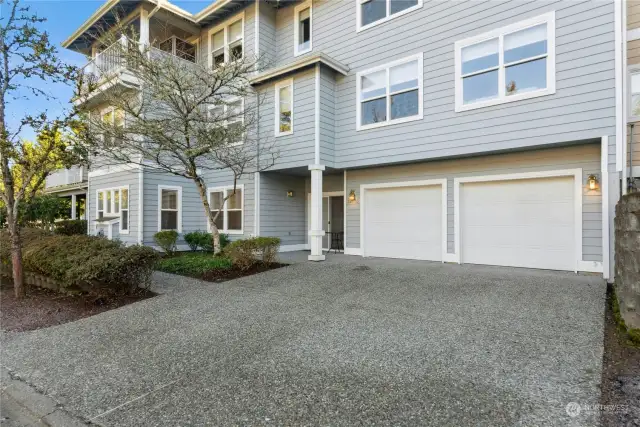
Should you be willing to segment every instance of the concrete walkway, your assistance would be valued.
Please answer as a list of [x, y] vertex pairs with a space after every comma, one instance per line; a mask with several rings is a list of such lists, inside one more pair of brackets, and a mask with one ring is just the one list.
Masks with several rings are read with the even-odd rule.
[[217, 285], [158, 273], [166, 294], [73, 323], [5, 337], [2, 347], [2, 365], [62, 405], [65, 411], [104, 426], [183, 425], [347, 425], [362, 424], [373, 425], [597, 425], [598, 415], [584, 411], [572, 418], [565, 411], [567, 403], [596, 404], [599, 400], [605, 284], [595, 277], [553, 272], [392, 260], [376, 260], [332, 254], [325, 263], [300, 262], [277, 270]]

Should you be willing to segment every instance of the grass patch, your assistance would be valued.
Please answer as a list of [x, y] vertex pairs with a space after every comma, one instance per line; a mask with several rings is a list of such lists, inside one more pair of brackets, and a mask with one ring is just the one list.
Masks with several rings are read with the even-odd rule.
[[211, 253], [203, 252], [194, 253], [182, 253], [175, 256], [163, 258], [156, 263], [156, 270], [175, 274], [193, 276], [200, 276], [212, 271], [219, 270], [228, 270], [232, 268], [232, 262], [227, 258], [218, 256], [214, 257]]
[[639, 348], [640, 344], [640, 329], [631, 328], [627, 328], [625, 322], [620, 313], [620, 309], [615, 286], [611, 284], [611, 306], [613, 314], [614, 319], [619, 329], [622, 333], [626, 334], [630, 344]]

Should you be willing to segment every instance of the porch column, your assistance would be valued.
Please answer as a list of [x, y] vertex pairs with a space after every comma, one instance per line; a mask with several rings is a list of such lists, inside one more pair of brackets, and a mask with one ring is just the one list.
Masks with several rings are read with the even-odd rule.
[[142, 51], [146, 48], [149, 43], [149, 12], [143, 8], [142, 8], [140, 12], [140, 26], [139, 43], [139, 47]]
[[311, 172], [311, 226], [309, 232], [309, 238], [311, 253], [307, 259], [311, 261], [321, 261], [325, 260], [322, 250], [322, 239], [325, 233], [322, 227], [323, 222], [322, 217], [322, 205], [323, 187], [322, 180], [325, 167], [324, 165], [315, 164], [307, 166]]
[[76, 195], [72, 193], [71, 198], [71, 219], [73, 220], [77, 219], [77, 215], [76, 211], [77, 205]]

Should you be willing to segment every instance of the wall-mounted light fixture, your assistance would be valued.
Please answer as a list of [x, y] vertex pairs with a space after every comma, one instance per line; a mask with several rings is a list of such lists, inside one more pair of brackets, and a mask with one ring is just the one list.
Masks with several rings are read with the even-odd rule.
[[288, 190], [287, 193], [287, 197], [289, 197], [290, 198], [294, 196], [294, 194], [293, 190]]
[[351, 190], [348, 197], [348, 202], [351, 203], [355, 203], [356, 201], [356, 195], [354, 190]]
[[598, 188], [598, 184], [599, 184], [597, 175], [593, 174], [591, 175], [589, 175], [587, 179], [590, 191], [591, 190], [595, 190]]

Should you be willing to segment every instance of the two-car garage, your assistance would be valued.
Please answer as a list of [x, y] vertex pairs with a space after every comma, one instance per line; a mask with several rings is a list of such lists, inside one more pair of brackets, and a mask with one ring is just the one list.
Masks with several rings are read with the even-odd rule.
[[453, 178], [453, 192], [447, 190], [447, 179], [365, 185], [361, 185], [361, 244], [363, 256], [414, 259], [575, 271], [580, 250], [582, 205], [581, 198], [581, 169], [557, 171], [476, 177]]

